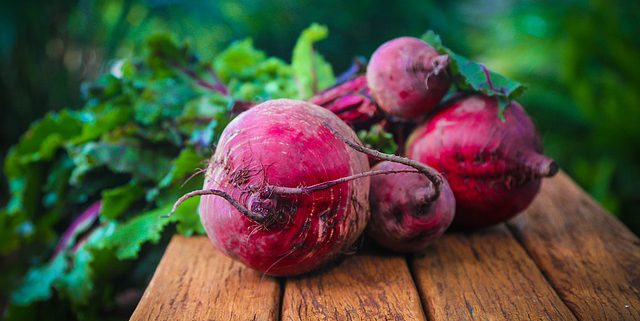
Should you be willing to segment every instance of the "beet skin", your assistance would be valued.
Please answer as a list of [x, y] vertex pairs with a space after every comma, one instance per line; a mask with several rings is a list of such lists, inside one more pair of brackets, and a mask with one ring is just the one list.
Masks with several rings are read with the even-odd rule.
[[435, 49], [425, 42], [417, 38], [409, 37], [400, 37], [387, 42], [382, 45], [373, 53], [366, 71], [367, 83], [372, 94], [381, 109], [393, 116], [408, 121], [415, 121], [415, 118], [424, 115], [432, 110], [446, 93], [450, 85], [450, 81], [447, 69], [449, 62], [449, 56], [439, 54]]
[[[455, 200], [452, 192], [446, 181], [441, 184], [439, 197], [433, 202], [428, 199], [433, 192], [433, 185], [425, 175], [415, 173], [404, 173], [400, 174], [373, 176], [371, 180], [370, 205], [372, 213], [370, 222], [367, 227], [367, 233], [381, 245], [392, 250], [400, 252], [415, 252], [424, 250], [430, 243], [442, 235], [452, 222], [455, 211]], [[372, 170], [392, 170], [411, 169], [411, 167], [401, 164], [385, 161], [374, 166]]]
[[353, 245], [364, 230], [370, 216], [368, 198], [370, 179], [366, 177], [308, 193], [288, 195], [275, 193], [269, 186], [292, 187], [308, 186], [368, 171], [369, 167], [366, 155], [356, 151], [346, 145], [328, 129], [328, 125], [345, 137], [359, 143], [354, 131], [328, 110], [307, 102], [282, 99], [262, 103], [239, 115], [225, 128], [215, 152], [210, 161], [203, 189], [223, 191], [249, 210], [255, 218], [241, 212], [227, 200], [215, 195], [203, 195], [200, 204], [200, 218], [209, 238], [220, 251], [265, 274], [282, 276], [301, 274], [312, 270], [351, 250]]
[[533, 123], [521, 106], [515, 102], [506, 107], [503, 121], [498, 116], [499, 111], [497, 99], [479, 95], [474, 95], [457, 100], [449, 104], [413, 132], [407, 143], [407, 154], [409, 158], [417, 160], [434, 168], [442, 173], [447, 179], [456, 199], [456, 214], [453, 225], [464, 228], [476, 228], [492, 225], [507, 220], [525, 209], [531, 202], [540, 189], [541, 178], [554, 175], [558, 169], [556, 163], [542, 154], [542, 145]]

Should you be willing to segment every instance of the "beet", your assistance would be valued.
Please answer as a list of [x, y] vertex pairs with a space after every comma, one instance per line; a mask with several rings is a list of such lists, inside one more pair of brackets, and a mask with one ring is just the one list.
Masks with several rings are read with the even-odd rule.
[[[200, 207], [201, 220], [209, 237], [216, 247], [229, 256], [237, 259], [255, 269], [271, 275], [294, 275], [310, 271], [349, 251], [364, 229], [369, 217], [368, 193], [369, 177], [306, 194], [289, 194], [274, 193], [269, 186], [291, 187], [308, 186], [364, 172], [370, 169], [366, 156], [348, 147], [327, 128], [328, 124], [348, 138], [357, 141], [356, 135], [348, 126], [329, 111], [309, 103], [283, 99], [262, 103], [241, 114], [225, 128], [207, 171], [204, 189], [224, 191], [231, 199], [208, 195], [202, 197]], [[243, 205], [250, 211], [242, 214], [231, 200]]]
[[475, 228], [487, 226], [502, 222], [514, 216], [526, 208], [532, 201], [540, 188], [541, 178], [553, 176], [558, 170], [557, 164], [552, 160], [542, 155], [542, 144], [533, 123], [521, 106], [513, 101], [504, 111], [504, 120], [499, 119], [498, 99], [479, 95], [474, 95], [456, 100], [448, 104], [424, 124], [416, 129], [409, 138], [406, 149], [408, 157], [429, 165], [442, 173], [448, 181], [456, 199], [456, 213], [453, 225], [464, 228]]
[[[375, 151], [363, 146], [349, 126], [328, 110], [308, 102], [280, 99], [259, 104], [242, 113], [225, 128], [215, 152], [209, 162], [203, 189], [184, 194], [175, 204], [169, 216], [185, 200], [195, 196], [202, 196], [200, 204], [200, 218], [209, 238], [222, 252], [265, 274], [284, 276], [296, 275], [316, 269], [343, 254], [352, 252], [352, 246], [363, 231], [370, 215], [368, 199], [370, 176], [410, 172], [423, 174], [436, 187], [428, 199], [437, 199], [443, 178], [433, 169], [416, 161]], [[411, 166], [413, 170], [370, 171], [366, 155]]]
[[[429, 200], [435, 186], [423, 175], [415, 173], [405, 173], [400, 174], [375, 176], [371, 178], [370, 204], [371, 208], [371, 220], [367, 227], [367, 233], [381, 245], [392, 250], [400, 252], [415, 252], [424, 250], [430, 243], [442, 235], [452, 222], [455, 210], [455, 199], [449, 186], [444, 180], [437, 200]], [[411, 169], [411, 167], [401, 164], [385, 161], [374, 166], [373, 170], [394, 170]]]
[[373, 96], [380, 107], [389, 114], [405, 120], [412, 120], [431, 111], [438, 103], [446, 93], [450, 85], [450, 81], [447, 71], [449, 60], [449, 55], [440, 55], [435, 49], [425, 42], [417, 38], [409, 37], [400, 37], [387, 42], [382, 45], [373, 53], [366, 71], [367, 82]]

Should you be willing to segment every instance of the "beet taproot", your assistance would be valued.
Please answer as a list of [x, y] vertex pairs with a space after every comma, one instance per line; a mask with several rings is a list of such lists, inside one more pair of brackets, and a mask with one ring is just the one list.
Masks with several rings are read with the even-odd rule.
[[442, 173], [448, 181], [456, 200], [456, 213], [453, 225], [464, 228], [475, 228], [488, 226], [507, 220], [525, 209], [532, 201], [540, 189], [541, 178], [553, 176], [558, 170], [557, 163], [542, 154], [542, 144], [535, 127], [533, 123], [521, 106], [515, 102], [511, 102], [504, 111], [504, 121], [499, 118], [498, 99], [481, 95], [472, 95], [455, 100], [445, 106], [425, 123], [414, 131], [409, 138], [406, 149], [408, 158], [417, 160], [434, 168]]

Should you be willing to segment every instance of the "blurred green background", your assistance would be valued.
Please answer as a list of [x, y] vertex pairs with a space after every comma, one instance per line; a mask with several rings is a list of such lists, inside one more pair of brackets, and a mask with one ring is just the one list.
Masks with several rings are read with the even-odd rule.
[[2, 1], [0, 5], [0, 92], [2, 106], [0, 151], [3, 157], [10, 145], [14, 144], [30, 123], [50, 110], [81, 106], [81, 83], [93, 80], [116, 59], [132, 55], [148, 35], [160, 31], [169, 31], [190, 42], [204, 58], [212, 56], [233, 40], [251, 37], [258, 48], [287, 60], [300, 31], [315, 21], [327, 25], [332, 35], [317, 46], [337, 72], [347, 67], [355, 55], [369, 56], [380, 43], [400, 35], [419, 35], [431, 28], [441, 35], [446, 45], [454, 50], [486, 64], [491, 68], [527, 84], [530, 89], [520, 101], [536, 121], [544, 140], [546, 149], [579, 184], [638, 234], [640, 224], [640, 154], [640, 1], [521, 1], [503, 0], [481, 1], [402, 1], [391, 5], [385, 1], [329, 1], [315, 2], [302, 0], [256, 1], [106, 0], [53, 0], [49, 1]]

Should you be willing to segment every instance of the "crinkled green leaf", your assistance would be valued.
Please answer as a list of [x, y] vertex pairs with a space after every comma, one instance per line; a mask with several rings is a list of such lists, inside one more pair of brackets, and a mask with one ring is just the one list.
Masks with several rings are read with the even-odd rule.
[[72, 268], [65, 274], [61, 275], [58, 287], [64, 290], [73, 302], [78, 304], [87, 303], [94, 286], [92, 278], [91, 262], [93, 261], [93, 255], [89, 249], [85, 246], [78, 248], [72, 256]]
[[74, 165], [73, 161], [65, 154], [53, 163], [52, 168], [47, 177], [46, 182], [43, 187], [44, 194], [42, 198], [42, 203], [45, 208], [50, 208], [60, 204], [61, 198], [63, 198], [68, 186], [69, 178]]
[[170, 207], [166, 207], [160, 208], [138, 215], [130, 220], [118, 226], [112, 235], [106, 241], [108, 244], [116, 249], [116, 255], [119, 260], [129, 259], [137, 257], [139, 251], [142, 245], [148, 242], [152, 243], [157, 243], [160, 239], [162, 230], [171, 220], [161, 216], [170, 212]]
[[175, 66], [187, 63], [189, 60], [189, 47], [185, 45], [178, 45], [170, 34], [162, 33], [161, 33], [150, 36], [146, 41], [146, 64], [153, 70], [155, 74], [162, 77], [174, 74], [175, 72]]
[[217, 95], [209, 95], [205, 96], [200, 96], [186, 103], [177, 121], [188, 122], [189, 120], [206, 119], [216, 118], [227, 113], [228, 112], [227, 107], [228, 102], [227, 98]]
[[135, 112], [135, 119], [139, 122], [145, 125], [150, 125], [161, 119], [172, 118], [178, 117], [183, 111], [184, 105], [189, 101], [197, 97], [197, 93], [193, 89], [191, 84], [180, 82], [175, 79], [167, 78], [168, 79], [159, 80], [148, 85], [145, 89], [140, 98], [136, 102], [134, 106]]
[[146, 243], [156, 244], [160, 239], [162, 231], [166, 225], [172, 222], [184, 222], [183, 233], [193, 228], [193, 222], [198, 219], [197, 210], [198, 199], [194, 198], [183, 203], [172, 216], [168, 218], [164, 217], [171, 210], [172, 204], [166, 205], [139, 215], [124, 223], [118, 225], [113, 234], [108, 237], [104, 242], [109, 246], [115, 248], [117, 258], [121, 260], [130, 259], [137, 257], [142, 245]]
[[294, 48], [292, 58], [292, 65], [294, 77], [298, 87], [298, 98], [305, 99], [310, 97], [316, 93], [335, 84], [335, 79], [331, 65], [319, 54], [314, 49], [314, 43], [324, 39], [328, 36], [328, 28], [315, 23], [303, 31]]
[[7, 178], [11, 196], [6, 207], [6, 214], [23, 217], [11, 219], [12, 224], [1, 226], [1, 233], [24, 235], [24, 230], [15, 230], [22, 225], [22, 220], [30, 216], [36, 215], [42, 190], [44, 169], [41, 163], [52, 160], [59, 149], [70, 139], [80, 134], [83, 123], [78, 119], [76, 113], [64, 111], [60, 113], [50, 113], [41, 120], [34, 123], [22, 137], [19, 143], [10, 150], [5, 160], [4, 169]]
[[202, 96], [189, 102], [185, 105], [183, 113], [177, 119], [178, 125], [178, 129], [183, 135], [190, 136], [189, 140], [192, 144], [209, 147], [215, 136], [221, 133], [222, 130], [230, 120], [228, 109], [229, 99], [218, 95], [211, 96]]
[[71, 185], [66, 195], [67, 201], [72, 204], [83, 204], [96, 199], [100, 195], [103, 190], [113, 188], [127, 183], [131, 179], [126, 174], [114, 174], [103, 168], [90, 173], [86, 178]]
[[423, 34], [421, 38], [424, 41], [429, 44], [435, 49], [439, 52], [443, 52], [449, 49], [443, 45], [441, 38], [440, 37], [440, 36], [433, 31], [429, 30]]
[[[204, 234], [204, 228], [200, 220], [198, 209], [199, 203], [199, 198], [193, 198], [184, 202], [176, 211], [171, 218], [172, 221], [177, 223], [177, 232], [183, 235], [188, 236], [195, 234]], [[203, 184], [200, 181], [198, 184], [199, 185]]]
[[6, 209], [0, 209], [0, 254], [4, 255], [5, 254], [9, 253], [19, 247], [20, 243], [20, 238], [16, 237], [17, 227], [20, 223], [24, 224], [26, 223], [23, 217], [18, 217], [15, 215], [10, 215]]
[[67, 263], [63, 255], [59, 255], [54, 260], [43, 266], [33, 269], [28, 272], [22, 285], [13, 293], [11, 298], [13, 303], [20, 305], [26, 305], [38, 301], [50, 298], [52, 294], [52, 286], [61, 276], [64, 272], [67, 266]]
[[170, 184], [176, 183], [181, 179], [185, 179], [196, 172], [204, 163], [203, 157], [197, 153], [193, 147], [186, 147], [173, 162], [171, 169], [158, 185], [161, 188], [167, 187]]
[[[67, 296], [76, 304], [88, 304], [95, 287], [95, 279], [102, 277], [96, 273], [104, 273], [103, 267], [96, 267], [96, 256], [104, 255], [103, 250], [109, 248], [109, 244], [104, 241], [109, 238], [114, 232], [116, 228], [116, 223], [110, 222], [101, 225], [92, 230], [86, 239], [82, 240], [81, 244], [77, 244], [74, 252], [69, 255], [70, 262], [69, 267], [56, 283], [54, 287]], [[108, 269], [115, 270], [116, 262], [110, 262]]]
[[23, 171], [16, 176], [10, 177], [8, 173], [9, 180], [8, 183], [11, 196], [6, 206], [7, 212], [10, 215], [15, 215], [16, 213], [20, 213], [34, 215], [39, 202], [37, 200], [40, 196], [41, 192], [40, 189], [43, 179], [43, 168], [37, 164], [32, 164], [24, 167]]
[[98, 112], [92, 111], [87, 111], [80, 113], [79, 117], [85, 122], [82, 128], [82, 133], [78, 136], [71, 140], [71, 144], [80, 144], [95, 139], [119, 126], [131, 121], [134, 111], [134, 109], [127, 105], [114, 105], [108, 104], [104, 109]]
[[129, 183], [112, 189], [102, 191], [102, 205], [100, 213], [101, 216], [111, 219], [115, 219], [127, 211], [132, 204], [138, 200], [141, 199], [144, 194], [144, 188], [134, 180]]
[[369, 130], [359, 130], [358, 135], [359, 139], [366, 145], [375, 149], [383, 152], [389, 154], [395, 154], [398, 147], [393, 138], [392, 134], [387, 132], [383, 129], [381, 125], [377, 124], [372, 126]]
[[226, 83], [233, 78], [243, 78], [253, 73], [252, 69], [258, 64], [266, 59], [265, 53], [254, 48], [252, 39], [245, 39], [245, 40], [233, 42], [229, 47], [218, 55], [215, 60], [214, 65], [219, 77]]
[[72, 183], [80, 180], [84, 174], [93, 169], [101, 166], [105, 166], [115, 173], [124, 173], [131, 174], [134, 178], [142, 180], [160, 181], [165, 174], [169, 171], [171, 161], [166, 157], [156, 152], [142, 148], [139, 143], [134, 140], [124, 140], [118, 143], [108, 143], [92, 142], [69, 150], [76, 167], [73, 171], [71, 179]]
[[[139, 286], [128, 278], [131, 272], [150, 251], [163, 252], [157, 243], [174, 231], [186, 235], [204, 232], [198, 216], [198, 198], [187, 200], [171, 218], [163, 218], [178, 197], [202, 186], [203, 176], [199, 175], [182, 185], [196, 169], [204, 166], [214, 144], [231, 117], [228, 110], [237, 102], [258, 102], [267, 99], [298, 96], [299, 79], [295, 78], [292, 66], [280, 59], [269, 57], [252, 46], [251, 40], [235, 43], [213, 61], [201, 61], [189, 46], [175, 42], [170, 36], [158, 35], [145, 42], [144, 55], [121, 61], [91, 85], [82, 86], [86, 104], [79, 110], [49, 114], [33, 127], [11, 151], [4, 163], [11, 194], [7, 207], [0, 209], [0, 252], [20, 250], [16, 265], [32, 267], [22, 286], [12, 295], [20, 303], [39, 302], [33, 308], [53, 303], [52, 294], [55, 288], [55, 302], [65, 305], [67, 316], [70, 308], [78, 319], [94, 315], [114, 302], [116, 284], [131, 287]], [[333, 84], [333, 74], [329, 65], [313, 49], [313, 43], [327, 36], [323, 27], [313, 26], [301, 36], [293, 61], [298, 68], [296, 72], [312, 88], [320, 89]], [[53, 260], [45, 264], [33, 264], [48, 256], [66, 227], [62, 223], [71, 220], [70, 213], [100, 199], [104, 202], [98, 226], [91, 225], [70, 242]], [[3, 269], [0, 272], [9, 272], [0, 282], [4, 286], [22, 278], [26, 268]], [[226, 87], [222, 87], [218, 77], [222, 79]]]
[[296, 95], [296, 90], [291, 67], [281, 60], [273, 57], [267, 58], [263, 52], [254, 48], [251, 40], [248, 39], [232, 43], [229, 48], [222, 52], [216, 59], [214, 65], [222, 81], [226, 83], [233, 97], [240, 100], [251, 101], [263, 101], [268, 99], [289, 97], [290, 98]]
[[517, 99], [526, 89], [524, 85], [516, 81], [503, 76], [488, 69], [482, 64], [474, 62], [460, 55], [455, 53], [443, 45], [439, 36], [434, 32], [429, 29], [421, 38], [432, 46], [442, 54], [448, 54], [451, 60], [449, 68], [456, 86], [460, 90], [467, 90], [480, 92], [488, 96], [496, 96], [499, 100], [500, 112], [499, 114], [502, 119], [504, 109], [508, 106], [510, 101]]
[[81, 134], [83, 124], [74, 112], [64, 111], [59, 113], [53, 112], [46, 115], [42, 120], [36, 121], [22, 137], [17, 145], [13, 147], [5, 162], [5, 173], [8, 177], [12, 177], [18, 170], [14, 167], [34, 162], [49, 160], [54, 156], [55, 152], [69, 140]]

